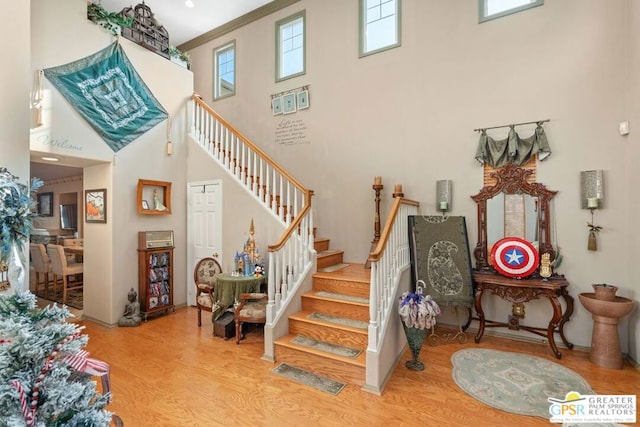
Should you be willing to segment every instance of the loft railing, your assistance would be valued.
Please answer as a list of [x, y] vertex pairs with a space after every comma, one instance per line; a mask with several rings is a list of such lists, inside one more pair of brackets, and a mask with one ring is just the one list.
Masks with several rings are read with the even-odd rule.
[[203, 148], [263, 206], [282, 222], [286, 229], [278, 241], [267, 248], [269, 252], [267, 325], [272, 325], [279, 319], [279, 315], [309, 271], [313, 261], [313, 219], [311, 201], [314, 192], [306, 188], [267, 155], [204, 102], [199, 95], [194, 94], [192, 98], [191, 125], [190, 134]]
[[410, 265], [410, 257], [408, 231], [408, 215], [418, 215], [419, 202], [403, 198], [396, 198], [390, 212], [376, 248], [369, 256], [371, 268], [370, 297], [370, 319], [368, 331], [368, 352], [379, 352], [382, 339], [389, 317], [393, 312], [396, 302], [395, 297], [401, 275]]

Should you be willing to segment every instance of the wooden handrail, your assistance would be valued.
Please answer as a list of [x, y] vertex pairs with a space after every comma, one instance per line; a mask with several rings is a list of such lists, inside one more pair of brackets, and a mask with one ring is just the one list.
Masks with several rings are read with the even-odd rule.
[[301, 192], [305, 192], [309, 191], [291, 175], [266, 154], [265, 152], [255, 145], [232, 125], [217, 113], [209, 106], [206, 104], [198, 94], [194, 93], [192, 99], [203, 109], [216, 118], [216, 120], [220, 122], [254, 151], [260, 155], [263, 159], [288, 180], [294, 184]]
[[314, 194], [312, 190], [306, 190], [305, 197], [308, 202], [309, 203], [305, 203], [298, 215], [294, 219], [287, 229], [276, 243], [272, 245], [267, 245], [267, 250], [270, 252], [278, 251], [283, 247], [293, 232], [295, 230], [299, 227], [300, 223], [304, 217], [311, 209], [311, 198]]
[[302, 219], [311, 209], [311, 199], [314, 193], [313, 190], [307, 189], [263, 151], [255, 145], [232, 125], [206, 104], [198, 94], [194, 93], [192, 96], [192, 100], [224, 126], [228, 129], [245, 144], [257, 154], [279, 173], [296, 187], [299, 191], [305, 195], [304, 204], [296, 216], [287, 229], [276, 243], [267, 247], [269, 252], [274, 252], [280, 250], [285, 244], [292, 234], [299, 226]]
[[399, 197], [395, 199], [386, 223], [376, 247], [374, 251], [370, 252], [368, 259], [371, 263], [379, 260], [384, 252], [384, 248], [389, 237], [394, 223], [400, 207], [403, 204], [418, 206], [421, 204], [417, 201]]

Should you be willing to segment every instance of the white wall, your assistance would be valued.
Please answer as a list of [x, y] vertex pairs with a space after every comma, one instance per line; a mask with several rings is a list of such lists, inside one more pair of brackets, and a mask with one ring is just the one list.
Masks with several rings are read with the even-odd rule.
[[[30, 58], [30, 45], [29, 20], [30, 6], [29, 2], [10, 2], [3, 5], [3, 12], [9, 17], [0, 28], [0, 47], [10, 61], [5, 63], [0, 72], [0, 92], [2, 96], [0, 100], [0, 149], [2, 153], [0, 160], [0, 167], [6, 167], [10, 173], [18, 177], [21, 183], [28, 184], [29, 180], [29, 148], [28, 139], [29, 117], [28, 105], [30, 82], [29, 64]], [[29, 278], [27, 269], [25, 281], [25, 288], [27, 288]], [[25, 256], [28, 256], [28, 246], [24, 245]], [[10, 288], [6, 293], [13, 293], [16, 289]]]
[[[185, 264], [186, 260], [185, 236], [186, 230], [186, 183], [185, 172], [186, 150], [185, 144], [186, 102], [193, 91], [193, 77], [191, 72], [125, 39], [119, 41], [134, 67], [157, 99], [174, 119], [171, 135], [174, 155], [169, 156], [166, 152], [167, 131], [166, 122], [162, 122], [115, 154], [45, 79], [48, 98], [44, 117], [46, 126], [34, 133], [39, 136], [45, 135], [52, 140], [67, 141], [72, 148], [53, 146], [42, 147], [42, 139], [32, 138], [32, 149], [39, 151], [46, 149], [57, 154], [71, 157], [92, 159], [105, 162], [84, 169], [84, 189], [107, 188], [107, 224], [85, 223], [85, 316], [109, 324], [115, 324], [122, 313], [129, 289], [138, 287], [137, 231], [174, 229], [176, 248], [174, 254], [174, 304], [186, 304]], [[54, 2], [43, 0], [32, 0], [31, 35], [33, 41], [31, 63], [33, 70], [60, 65], [92, 54], [108, 46], [114, 40], [110, 33], [86, 19], [86, 0], [72, 0]], [[136, 208], [136, 191], [138, 179], [151, 179], [172, 182], [172, 215], [154, 216], [138, 216]]]
[[[640, 289], [636, 274], [638, 232], [634, 227], [632, 213], [638, 210], [634, 189], [640, 179], [634, 169], [639, 156], [633, 133], [625, 138], [617, 133], [619, 121], [630, 120], [634, 111], [626, 103], [628, 87], [638, 90], [638, 81], [627, 70], [631, 24], [637, 24], [638, 11], [628, 19], [630, 1], [549, 0], [541, 7], [478, 25], [476, 3], [403, 0], [402, 48], [358, 59], [358, 2], [305, 0], [190, 51], [197, 92], [227, 119], [314, 192], [315, 223], [321, 235], [330, 237], [332, 246], [346, 250], [346, 260], [361, 262], [366, 258], [373, 232], [373, 176], [383, 176], [383, 214], [388, 211], [394, 184], [403, 184], [405, 195], [421, 202], [422, 214], [434, 213], [435, 180], [453, 179], [453, 215], [466, 215], [472, 249], [477, 238], [475, 205], [469, 197], [482, 187], [482, 169], [473, 158], [478, 136], [472, 129], [549, 118], [545, 127], [553, 153], [538, 169], [538, 180], [559, 193], [554, 200], [553, 219], [564, 262], [559, 270], [571, 283], [570, 292], [576, 300], [575, 313], [564, 329], [569, 340], [584, 347], [590, 346], [592, 319], [578, 301], [578, 293], [591, 291], [591, 284], [604, 282], [620, 286], [619, 295], [637, 299]], [[275, 84], [274, 21], [306, 9], [307, 75]], [[595, 223], [604, 227], [598, 238], [598, 252], [587, 251], [589, 212], [579, 208], [579, 171], [603, 168], [606, 182], [606, 208], [596, 212]], [[212, 49], [235, 39], [237, 54], [237, 95], [212, 103]], [[311, 108], [289, 116], [271, 116], [269, 95], [310, 84]], [[307, 127], [305, 145], [276, 145], [274, 133], [282, 119], [302, 119]], [[637, 311], [625, 319], [621, 328], [622, 349], [638, 360], [638, 342], [629, 348], [631, 334], [637, 333], [640, 317]], [[552, 309], [545, 300], [528, 303], [526, 322], [539, 325], [547, 323]], [[505, 321], [511, 306], [495, 298], [487, 301], [488, 315]]]

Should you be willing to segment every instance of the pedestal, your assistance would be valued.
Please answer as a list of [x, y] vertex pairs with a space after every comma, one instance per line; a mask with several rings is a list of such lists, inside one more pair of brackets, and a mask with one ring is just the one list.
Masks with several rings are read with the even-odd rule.
[[619, 319], [615, 318], [607, 317], [596, 315], [592, 315], [594, 323], [591, 344], [590, 361], [599, 366], [611, 369], [622, 369], [622, 360], [618, 328]]
[[635, 303], [634, 301], [627, 298], [614, 296], [614, 300], [606, 300], [598, 299], [595, 293], [581, 293], [579, 297], [582, 304], [592, 315], [594, 323], [592, 335], [590, 358], [591, 362], [602, 367], [612, 369], [621, 369], [623, 364], [620, 347], [619, 333], [618, 328], [619, 320], [631, 312]]

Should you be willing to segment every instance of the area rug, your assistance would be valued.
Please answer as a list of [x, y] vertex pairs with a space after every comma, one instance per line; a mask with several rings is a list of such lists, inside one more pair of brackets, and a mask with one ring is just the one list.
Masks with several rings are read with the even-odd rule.
[[586, 380], [572, 370], [543, 358], [517, 353], [486, 349], [464, 349], [453, 354], [451, 360], [453, 365], [452, 376], [457, 385], [469, 395], [487, 405], [508, 412], [523, 415], [534, 416], [550, 419], [548, 398], [563, 399], [569, 391], [573, 391], [582, 394], [595, 394]]
[[[74, 289], [72, 290], [68, 290], [67, 294], [67, 298], [66, 305], [81, 310], [83, 309], [83, 289]], [[52, 288], [49, 289], [48, 296], [45, 296], [44, 291], [40, 291], [36, 293], [37, 297], [62, 304], [62, 291], [61, 286], [56, 289], [55, 296]]]
[[301, 384], [309, 386], [321, 391], [331, 394], [335, 396], [339, 394], [346, 385], [346, 384], [313, 373], [287, 364], [283, 363], [273, 369], [274, 373], [295, 381]]

